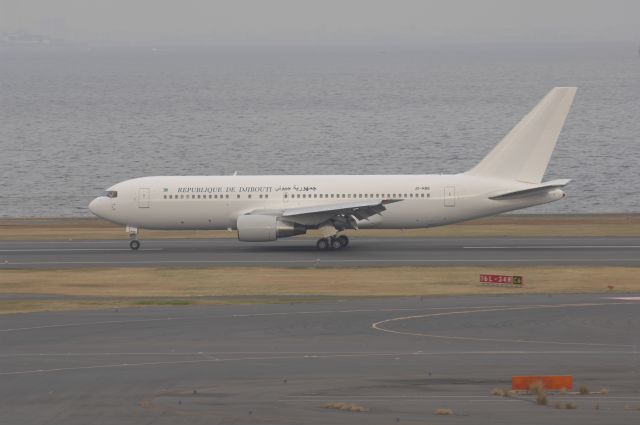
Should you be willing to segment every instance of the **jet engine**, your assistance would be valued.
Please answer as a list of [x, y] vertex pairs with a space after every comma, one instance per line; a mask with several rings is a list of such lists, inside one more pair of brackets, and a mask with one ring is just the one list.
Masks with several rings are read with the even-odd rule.
[[306, 227], [291, 222], [281, 221], [277, 216], [263, 215], [240, 215], [237, 220], [238, 239], [241, 241], [254, 242], [263, 242], [274, 241], [278, 238], [294, 236], [306, 233]]

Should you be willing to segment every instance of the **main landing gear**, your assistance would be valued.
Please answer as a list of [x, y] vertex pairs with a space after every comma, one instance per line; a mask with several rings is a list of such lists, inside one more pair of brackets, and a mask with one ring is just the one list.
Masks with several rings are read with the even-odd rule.
[[349, 243], [349, 238], [345, 235], [341, 235], [339, 236], [333, 236], [329, 238], [322, 238], [318, 240], [316, 245], [319, 250], [334, 249], [340, 249], [347, 246]]
[[132, 250], [138, 250], [140, 247], [140, 243], [137, 239], [138, 232], [138, 228], [136, 227], [130, 226], [126, 226], [126, 231], [129, 235], [130, 241], [129, 245]]

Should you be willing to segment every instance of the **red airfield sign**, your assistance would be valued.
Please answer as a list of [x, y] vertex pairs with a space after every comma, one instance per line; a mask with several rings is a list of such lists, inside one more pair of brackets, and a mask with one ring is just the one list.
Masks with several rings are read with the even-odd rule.
[[497, 275], [489, 274], [480, 274], [480, 282], [485, 284], [506, 285], [523, 285], [524, 281], [522, 276]]

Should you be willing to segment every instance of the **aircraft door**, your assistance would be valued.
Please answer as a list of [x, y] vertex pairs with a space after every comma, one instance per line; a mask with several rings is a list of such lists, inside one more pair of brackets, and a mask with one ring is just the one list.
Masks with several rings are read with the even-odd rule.
[[138, 195], [138, 204], [139, 208], [149, 208], [150, 204], [150, 189], [148, 188], [139, 188]]
[[455, 207], [455, 186], [445, 186], [444, 191], [444, 206], [447, 207]]

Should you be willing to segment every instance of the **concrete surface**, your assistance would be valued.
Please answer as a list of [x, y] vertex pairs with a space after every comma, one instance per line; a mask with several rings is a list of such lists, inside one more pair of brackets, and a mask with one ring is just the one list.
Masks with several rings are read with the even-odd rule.
[[410, 265], [569, 265], [609, 265], [640, 266], [640, 237], [523, 238], [407, 238], [353, 239], [348, 247], [335, 251], [317, 251], [314, 239], [285, 239], [270, 243], [247, 243], [226, 239], [187, 239], [143, 240], [139, 251], [130, 251], [127, 240], [69, 241], [0, 241], [0, 268], [47, 268], [161, 266], [209, 267], [214, 266], [264, 266], [307, 267], [311, 265], [336, 267]]
[[[640, 421], [640, 298], [614, 299], [601, 295], [451, 297], [349, 300], [304, 304], [147, 308], [101, 311], [42, 313], [0, 316], [0, 424], [346, 424], [435, 423], [460, 424], [538, 424], [542, 423], [627, 424]], [[592, 392], [607, 387], [609, 394], [580, 395], [572, 393], [550, 396], [549, 406], [537, 406], [530, 395], [510, 398], [489, 395], [493, 388], [509, 388], [512, 374], [571, 374], [577, 387], [585, 383]], [[329, 402], [346, 402], [363, 406], [369, 411], [358, 413], [322, 408]], [[555, 410], [555, 401], [575, 402], [577, 410]], [[435, 409], [452, 408], [454, 416], [437, 416]]]

